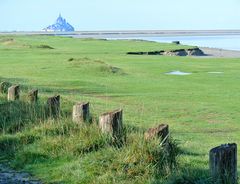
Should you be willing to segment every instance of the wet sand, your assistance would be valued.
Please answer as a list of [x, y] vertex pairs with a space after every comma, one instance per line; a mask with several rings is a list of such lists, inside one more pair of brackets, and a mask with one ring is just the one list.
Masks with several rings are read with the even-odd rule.
[[200, 49], [207, 55], [205, 56], [199, 56], [202, 58], [207, 58], [205, 57], [214, 58], [240, 58], [240, 51], [228, 50], [221, 49], [215, 48], [200, 47]]

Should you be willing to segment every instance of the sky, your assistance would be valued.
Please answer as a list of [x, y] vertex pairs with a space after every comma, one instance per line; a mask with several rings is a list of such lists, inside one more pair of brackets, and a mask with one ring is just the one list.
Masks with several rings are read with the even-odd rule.
[[240, 0], [155, 0], [0, 0], [0, 31], [39, 31], [51, 24], [53, 24], [60, 13], [71, 24], [75, 27], [75, 30], [82, 31], [113, 30], [199, 30], [222, 29], [240, 29]]

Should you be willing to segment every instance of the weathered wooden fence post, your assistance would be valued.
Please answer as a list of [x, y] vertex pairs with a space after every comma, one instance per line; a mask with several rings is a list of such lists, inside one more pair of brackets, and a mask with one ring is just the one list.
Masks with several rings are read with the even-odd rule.
[[237, 184], [237, 146], [234, 142], [233, 144], [227, 144], [211, 149], [209, 155], [209, 160], [210, 172], [214, 183], [217, 184]]
[[0, 85], [0, 93], [7, 93], [8, 92], [8, 88], [12, 85], [10, 83], [6, 82], [1, 82]]
[[20, 86], [18, 85], [13, 85], [15, 86], [10, 86], [12, 87], [8, 88], [8, 101], [14, 101], [19, 99], [20, 97]]
[[73, 112], [72, 116], [73, 122], [80, 123], [81, 123], [85, 121], [89, 121], [89, 102], [85, 103], [78, 103], [73, 106]]
[[37, 102], [38, 98], [38, 91], [36, 88], [35, 90], [31, 90], [28, 94], [28, 98], [31, 103], [33, 103]]
[[123, 127], [122, 118], [123, 110], [121, 109], [102, 114], [99, 118], [99, 126], [102, 132], [104, 133], [108, 133], [116, 140], [118, 140], [122, 138], [123, 134]]
[[145, 140], [149, 140], [155, 138], [160, 138], [162, 142], [162, 143], [166, 143], [168, 141], [169, 133], [169, 126], [166, 124], [161, 124], [157, 126], [158, 127], [151, 128], [146, 131], [144, 135]]
[[48, 110], [50, 116], [57, 117], [60, 115], [60, 95], [56, 95], [58, 96], [55, 96], [48, 98], [47, 102], [47, 106]]

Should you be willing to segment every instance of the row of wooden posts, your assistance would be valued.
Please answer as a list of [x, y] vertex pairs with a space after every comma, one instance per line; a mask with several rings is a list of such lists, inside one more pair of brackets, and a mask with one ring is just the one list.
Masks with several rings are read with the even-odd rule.
[[[105, 132], [111, 133], [113, 137], [119, 137], [122, 133], [123, 131], [122, 118], [123, 109], [119, 109], [114, 111], [102, 114], [99, 118], [99, 126], [102, 131]], [[83, 103], [77, 103], [73, 106], [72, 117], [73, 122], [77, 123], [81, 123], [86, 122], [90, 120], [90, 116], [89, 103], [81, 102]], [[8, 101], [15, 101], [20, 99], [20, 87], [21, 86], [17, 85], [10, 86], [7, 90], [5, 89], [8, 83], [4, 82], [0, 83], [0, 92], [3, 93], [8, 93]], [[47, 100], [47, 106], [50, 111], [50, 114], [55, 115], [60, 115], [60, 95], [56, 95], [56, 96], [49, 97]], [[36, 88], [35, 90], [31, 90], [28, 94], [28, 98], [29, 102], [33, 103], [38, 101], [38, 91]]]
[[[210, 171], [213, 181], [218, 184], [237, 184], [238, 177], [237, 176], [237, 144], [233, 143], [234, 144], [225, 144], [214, 148], [210, 150], [209, 155], [209, 159]], [[99, 118], [99, 127], [103, 133], [108, 133], [112, 135], [112, 137], [117, 138], [123, 133], [123, 118], [122, 120], [123, 112], [122, 108], [117, 110], [113, 111], [102, 114]], [[89, 102], [85, 103], [78, 103], [73, 106], [72, 117], [73, 122], [78, 123], [82, 123], [90, 120]], [[145, 140], [149, 140], [155, 138], [161, 138], [161, 142], [167, 142], [169, 137], [169, 126], [165, 124], [160, 124], [159, 126], [149, 129], [145, 132], [144, 136]], [[8, 92], [8, 101], [14, 101], [20, 99], [20, 86], [16, 85], [10, 86], [6, 91], [6, 83], [2, 82], [0, 85], [0, 92], [3, 93]], [[49, 108], [53, 113], [58, 114], [60, 113], [60, 96], [58, 95], [47, 99], [47, 104]], [[32, 102], [36, 102], [38, 99], [38, 90], [33, 90], [28, 93], [29, 101]]]

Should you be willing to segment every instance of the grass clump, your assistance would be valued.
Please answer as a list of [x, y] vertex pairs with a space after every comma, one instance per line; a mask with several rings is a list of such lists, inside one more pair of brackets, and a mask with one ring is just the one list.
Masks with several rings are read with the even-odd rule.
[[101, 60], [94, 60], [88, 57], [80, 58], [72, 58], [72, 57], [67, 60], [69, 65], [70, 65], [75, 68], [78, 67], [76, 68], [84, 69], [86, 71], [92, 71], [96, 72], [100, 74], [124, 74], [123, 70], [121, 68], [110, 65], [105, 62]]
[[33, 48], [42, 49], [50, 49], [50, 50], [54, 49], [54, 48], [48, 45], [42, 44], [38, 45], [29, 45], [29, 48]]

